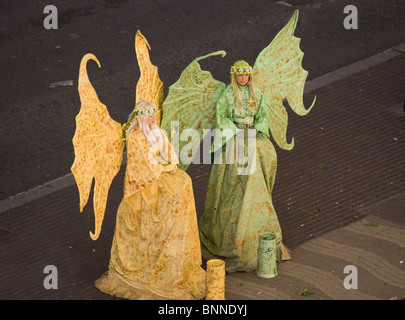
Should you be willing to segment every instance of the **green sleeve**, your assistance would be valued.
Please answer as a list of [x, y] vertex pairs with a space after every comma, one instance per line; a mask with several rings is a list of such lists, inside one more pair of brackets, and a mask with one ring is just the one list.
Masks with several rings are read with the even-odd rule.
[[[233, 109], [235, 105], [232, 88], [228, 86], [218, 101], [217, 105], [216, 114], [216, 129], [221, 131], [216, 133], [215, 140], [211, 148], [211, 152], [214, 152], [221, 148], [241, 129], [237, 128], [233, 120]], [[222, 141], [218, 140], [221, 139]]]

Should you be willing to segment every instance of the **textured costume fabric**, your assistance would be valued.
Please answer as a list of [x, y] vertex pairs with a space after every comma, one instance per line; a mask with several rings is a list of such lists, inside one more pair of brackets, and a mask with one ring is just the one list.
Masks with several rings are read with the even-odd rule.
[[244, 105], [240, 108], [236, 107], [235, 96], [231, 86], [228, 86], [217, 105], [217, 129], [234, 128], [236, 133], [238, 128], [235, 122], [239, 123], [240, 119], [252, 117], [254, 121], [253, 128], [257, 129], [256, 144], [255, 171], [249, 175], [240, 175], [236, 164], [226, 164], [226, 148], [218, 154], [222, 159], [222, 164], [213, 164], [208, 186], [205, 203], [205, 211], [199, 222], [200, 236], [203, 247], [203, 257], [208, 260], [216, 256], [226, 261], [226, 271], [254, 271], [257, 267], [257, 249], [260, 235], [271, 232], [277, 235], [277, 253], [279, 261], [291, 259], [288, 249], [282, 244], [282, 234], [277, 215], [272, 202], [272, 192], [276, 176], [277, 162], [277, 156], [273, 145], [268, 137], [268, 129], [266, 117], [266, 110], [261, 103], [262, 99], [260, 91], [256, 90], [258, 102], [256, 109], [250, 108], [247, 104], [249, 94], [246, 87], [239, 87], [243, 94]]
[[[120, 297], [131, 299], [201, 299], [205, 296], [205, 272], [201, 267], [201, 254], [196, 212], [191, 179], [182, 169], [173, 170], [168, 166], [154, 162], [151, 146], [142, 130], [137, 127], [130, 131], [127, 140], [127, 169], [125, 178], [124, 197], [118, 209], [115, 231], [112, 246], [109, 267], [108, 271], [96, 281], [96, 287], [103, 292]], [[167, 138], [163, 133], [168, 150], [168, 156], [171, 151], [170, 144]]]

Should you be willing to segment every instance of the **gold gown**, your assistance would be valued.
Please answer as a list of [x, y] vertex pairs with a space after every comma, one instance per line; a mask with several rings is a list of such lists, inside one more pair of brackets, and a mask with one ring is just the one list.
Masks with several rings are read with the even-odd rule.
[[[124, 196], [118, 208], [115, 231], [111, 250], [111, 254], [108, 271], [96, 281], [96, 287], [103, 292], [112, 295], [129, 299], [203, 299], [205, 294], [205, 271], [201, 267], [202, 262], [194, 197], [191, 178], [181, 169], [173, 170], [173, 166], [159, 163], [153, 162], [154, 155], [150, 152], [151, 146], [144, 133], [138, 126], [129, 132], [127, 140], [127, 164], [124, 189]], [[165, 142], [167, 158], [170, 160], [172, 146], [162, 131]]]

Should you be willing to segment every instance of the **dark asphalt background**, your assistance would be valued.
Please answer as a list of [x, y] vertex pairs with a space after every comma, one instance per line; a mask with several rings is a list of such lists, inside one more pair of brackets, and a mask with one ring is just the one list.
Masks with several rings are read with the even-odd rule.
[[[89, 76], [102, 102], [106, 104], [112, 118], [123, 124], [134, 107], [135, 87], [139, 77], [139, 72], [134, 49], [134, 35], [139, 28], [151, 44], [151, 60], [157, 66], [167, 94], [168, 87], [177, 80], [182, 70], [196, 57], [221, 49], [227, 52], [226, 58], [214, 57], [202, 62], [203, 68], [212, 72], [215, 78], [228, 83], [228, 68], [236, 59], [244, 59], [253, 64], [258, 54], [287, 22], [295, 9], [301, 10], [295, 35], [301, 38], [301, 47], [305, 54], [303, 64], [304, 68], [309, 71], [309, 80], [385, 50], [405, 40], [405, 2], [401, 0], [382, 1], [374, 0], [332, 0], [240, 1], [160, 0], [148, 1], [102, 0], [90, 1], [0, 1], [0, 130], [1, 134], [0, 155], [0, 200], [24, 191], [70, 173], [70, 167], [75, 159], [71, 140], [75, 130], [75, 118], [80, 108], [77, 82], [80, 59], [87, 53], [94, 53], [101, 63], [101, 70], [93, 62], [88, 65]], [[58, 8], [58, 30], [46, 30], [43, 26], [44, 15], [43, 10], [50, 3]], [[358, 10], [358, 30], [346, 30], [343, 26], [344, 15], [343, 10], [346, 5], [355, 5]], [[73, 80], [73, 86], [49, 86], [55, 82]]]

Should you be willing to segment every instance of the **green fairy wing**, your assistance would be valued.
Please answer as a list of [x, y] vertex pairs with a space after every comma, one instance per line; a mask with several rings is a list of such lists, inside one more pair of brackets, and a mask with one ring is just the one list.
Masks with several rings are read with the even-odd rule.
[[303, 103], [303, 97], [304, 87], [308, 72], [302, 68], [303, 53], [300, 49], [299, 45], [300, 39], [294, 36], [294, 32], [297, 24], [299, 11], [296, 10], [290, 20], [267, 47], [261, 51], [254, 64], [252, 76], [252, 80], [257, 87], [263, 92], [264, 102], [268, 110], [268, 122], [272, 136], [281, 149], [290, 150], [294, 147], [294, 138], [288, 144], [286, 136], [288, 121], [288, 115], [283, 104], [285, 98], [289, 105], [294, 112], [301, 116], [305, 116], [313, 108], [316, 98], [315, 97], [310, 107], [306, 109]]
[[225, 88], [225, 84], [221, 81], [215, 80], [210, 72], [201, 70], [199, 61], [208, 57], [218, 55], [225, 56], [226, 51], [219, 51], [197, 58], [191, 62], [183, 72], [177, 82], [170, 86], [168, 95], [163, 103], [163, 114], [161, 124], [161, 128], [169, 135], [175, 127], [177, 132], [175, 137], [172, 136], [172, 141], [178, 141], [178, 146], [174, 145], [176, 152], [179, 156], [179, 168], [186, 170], [191, 162], [194, 154], [192, 151], [199, 147], [201, 142], [208, 131], [203, 129], [212, 129], [215, 125], [216, 104], [218, 100]]

